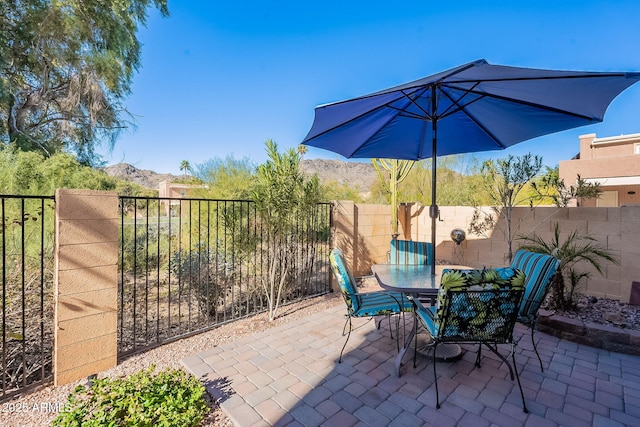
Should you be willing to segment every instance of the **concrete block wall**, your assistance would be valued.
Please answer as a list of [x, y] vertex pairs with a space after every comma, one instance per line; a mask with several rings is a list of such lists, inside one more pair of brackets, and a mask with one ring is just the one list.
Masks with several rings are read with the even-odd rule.
[[356, 204], [351, 201], [340, 201], [335, 203], [333, 210], [333, 246], [338, 247], [343, 251], [346, 259], [355, 275], [361, 275], [370, 272], [370, 268], [373, 263], [381, 263], [386, 262], [389, 245], [389, 236], [391, 232], [391, 217], [388, 205], [372, 205]]
[[118, 272], [117, 268], [118, 254], [118, 195], [114, 192], [58, 189], [56, 193], [56, 220], [54, 288], [54, 344], [53, 365], [55, 385], [62, 385], [110, 368], [117, 364], [117, 298]]
[[[586, 264], [579, 267], [581, 271], [590, 271], [591, 277], [584, 281], [580, 291], [589, 295], [611, 298], [625, 302], [629, 301], [632, 281], [640, 281], [640, 227], [640, 206], [630, 206], [615, 208], [578, 207], [564, 208], [546, 206], [537, 208], [518, 207], [513, 210], [512, 224], [513, 244], [512, 251], [516, 251], [521, 243], [517, 237], [534, 233], [547, 242], [553, 239], [555, 223], [559, 224], [560, 242], [564, 241], [571, 232], [588, 233], [599, 244], [610, 251], [620, 264], [602, 262], [603, 274], [599, 273]], [[335, 245], [344, 250], [355, 276], [365, 276], [371, 274], [370, 264], [385, 262], [391, 236], [391, 213], [389, 205], [367, 205], [350, 202], [338, 202], [334, 214]], [[486, 236], [470, 235], [469, 228], [474, 209], [469, 207], [440, 206], [440, 218], [436, 220], [436, 259], [478, 268], [503, 266], [508, 264], [508, 245], [505, 220], [501, 218], [494, 229], [489, 231]], [[413, 211], [403, 218], [411, 218], [401, 222], [401, 238], [408, 236], [413, 240], [431, 241], [431, 219], [426, 209], [413, 205], [407, 208]], [[453, 228], [462, 228], [466, 233], [466, 240], [457, 248], [449, 236]], [[490, 212], [490, 208], [484, 206], [483, 211]]]

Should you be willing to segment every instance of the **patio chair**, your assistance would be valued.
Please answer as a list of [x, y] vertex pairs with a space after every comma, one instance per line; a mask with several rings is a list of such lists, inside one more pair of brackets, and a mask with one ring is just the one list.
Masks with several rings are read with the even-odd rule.
[[[335, 248], [330, 252], [330, 261], [332, 269], [337, 280], [347, 307], [346, 321], [343, 330], [343, 337], [348, 326], [347, 337], [340, 353], [339, 363], [340, 363], [352, 330], [352, 318], [365, 317], [385, 316], [389, 318], [389, 324], [391, 330], [391, 315], [407, 312], [413, 312], [413, 303], [407, 299], [405, 295], [399, 292], [379, 291], [362, 293], [358, 292], [355, 280], [345, 261], [343, 253], [339, 249]], [[398, 334], [400, 319], [396, 318], [396, 334], [397, 348], [399, 349]]]
[[[416, 320], [430, 333], [433, 358], [433, 367], [436, 395], [436, 407], [440, 409], [436, 364], [436, 353], [438, 345], [445, 343], [479, 343], [475, 366], [480, 367], [483, 345], [498, 356], [508, 366], [512, 381], [515, 373], [522, 398], [524, 413], [528, 412], [523, 393], [515, 360], [515, 348], [517, 343], [513, 339], [513, 332], [524, 289], [525, 274], [519, 270], [510, 268], [473, 270], [444, 269], [442, 276], [436, 306], [427, 308], [414, 299], [416, 307]], [[498, 350], [497, 344], [510, 344], [513, 366], [509, 362]], [[416, 347], [414, 355], [414, 368], [416, 363], [417, 345], [416, 333]]]
[[531, 341], [542, 371], [544, 370], [541, 359], [534, 338], [534, 333], [538, 316], [539, 309], [546, 296], [552, 280], [557, 271], [560, 261], [553, 256], [532, 252], [526, 250], [520, 249], [515, 254], [510, 267], [518, 269], [524, 272], [526, 276], [525, 289], [524, 296], [519, 311], [517, 321], [528, 326], [531, 331]]
[[433, 264], [433, 253], [431, 243], [418, 241], [393, 239], [390, 244], [389, 261], [392, 264]]

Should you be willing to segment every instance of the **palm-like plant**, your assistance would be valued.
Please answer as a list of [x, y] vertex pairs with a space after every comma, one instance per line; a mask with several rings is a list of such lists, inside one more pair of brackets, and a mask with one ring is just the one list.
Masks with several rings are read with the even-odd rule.
[[187, 172], [189, 172], [193, 169], [192, 168], [189, 161], [185, 160], [182, 160], [180, 164], [180, 169], [183, 173], [186, 178]]
[[[596, 239], [586, 234], [582, 234], [575, 230], [570, 233], [564, 241], [560, 241], [560, 233], [559, 224], [555, 222], [553, 237], [548, 243], [535, 233], [531, 236], [519, 236], [517, 239], [525, 243], [519, 247], [534, 252], [552, 255], [560, 260], [558, 271], [551, 284], [551, 304], [553, 308], [564, 309], [574, 308], [575, 303], [574, 298], [576, 290], [582, 279], [590, 277], [590, 272], [579, 272], [575, 269], [578, 263], [586, 262], [592, 266], [597, 272], [602, 274], [603, 270], [602, 262], [607, 261], [614, 264], [618, 264], [618, 262], [609, 251], [596, 243]], [[568, 290], [565, 282], [565, 277], [569, 282]]]

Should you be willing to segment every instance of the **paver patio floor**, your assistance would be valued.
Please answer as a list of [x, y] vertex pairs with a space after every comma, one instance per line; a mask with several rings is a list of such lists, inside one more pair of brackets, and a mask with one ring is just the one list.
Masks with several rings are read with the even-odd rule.
[[[461, 360], [451, 363], [437, 363], [438, 383], [442, 407], [436, 410], [433, 371], [430, 358], [418, 356], [417, 367], [413, 368], [413, 350], [407, 353], [400, 377], [395, 377], [393, 364], [396, 353], [396, 342], [390, 338], [387, 321], [377, 330], [373, 321], [354, 319], [354, 328], [341, 364], [338, 359], [343, 342], [344, 306], [337, 306], [295, 322], [282, 325], [182, 359], [183, 365], [202, 380], [210, 393], [236, 426], [420, 426], [549, 426], [640, 426], [640, 357], [614, 353], [566, 341], [541, 333], [535, 333], [545, 370], [541, 371], [531, 345], [529, 331], [521, 325], [516, 326], [516, 337], [520, 339], [516, 357], [529, 414], [523, 413], [520, 394], [515, 380], [511, 381], [507, 367], [488, 351], [483, 351], [482, 368], [474, 368], [475, 346], [462, 346], [466, 351]], [[508, 347], [502, 346], [503, 354], [508, 353]]]

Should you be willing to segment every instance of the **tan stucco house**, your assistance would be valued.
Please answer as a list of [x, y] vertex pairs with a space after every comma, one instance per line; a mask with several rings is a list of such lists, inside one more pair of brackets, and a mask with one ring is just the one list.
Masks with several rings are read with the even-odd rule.
[[578, 174], [588, 182], [598, 182], [603, 192], [600, 198], [579, 201], [579, 206], [592, 207], [612, 207], [634, 205], [640, 204], [640, 133], [601, 138], [597, 138], [595, 134], [580, 135], [580, 153], [573, 159], [559, 162], [559, 176], [568, 185], [575, 185]]
[[180, 204], [180, 200], [176, 200], [174, 199], [186, 198], [190, 197], [190, 193], [193, 189], [200, 188], [207, 188], [207, 185], [197, 185], [176, 183], [164, 180], [159, 182], [158, 189], [158, 194], [160, 199], [165, 198], [169, 198], [172, 200], [167, 200], [161, 201], [165, 211], [165, 215], [170, 215], [171, 209]]

